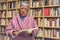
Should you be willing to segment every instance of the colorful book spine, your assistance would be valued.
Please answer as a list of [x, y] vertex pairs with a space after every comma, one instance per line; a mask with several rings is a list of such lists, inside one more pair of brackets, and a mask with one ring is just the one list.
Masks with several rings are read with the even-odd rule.
[[50, 16], [50, 8], [44, 8], [44, 16]]

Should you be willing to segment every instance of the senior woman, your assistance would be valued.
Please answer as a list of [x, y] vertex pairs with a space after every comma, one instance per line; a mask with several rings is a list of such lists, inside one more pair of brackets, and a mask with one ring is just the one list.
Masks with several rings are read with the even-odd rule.
[[33, 17], [28, 15], [28, 4], [25, 2], [21, 2], [20, 8], [20, 12], [19, 15], [18, 15], [14, 17], [13, 17], [8, 26], [6, 29], [6, 35], [11, 37], [12, 39], [13, 40], [35, 40], [35, 37], [38, 31], [39, 30], [35, 29], [31, 32], [33, 33], [26, 32], [28, 31], [22, 32], [16, 36], [17, 33], [22, 30], [28, 30], [32, 28], [37, 28], [37, 26], [36, 22]]

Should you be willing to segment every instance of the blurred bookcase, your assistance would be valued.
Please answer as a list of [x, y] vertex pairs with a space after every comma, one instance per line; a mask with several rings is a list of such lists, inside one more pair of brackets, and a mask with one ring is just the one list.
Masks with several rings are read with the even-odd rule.
[[20, 6], [20, 2], [24, 1], [28, 1], [29, 6], [28, 9], [29, 7], [28, 15], [29, 15], [33, 16], [37, 23], [39, 29], [38, 33], [36, 37], [36, 40], [60, 40], [60, 0], [0, 0], [0, 40], [12, 40], [10, 38], [6, 36], [5, 32], [5, 28], [9, 25], [8, 24], [13, 17], [19, 14]]

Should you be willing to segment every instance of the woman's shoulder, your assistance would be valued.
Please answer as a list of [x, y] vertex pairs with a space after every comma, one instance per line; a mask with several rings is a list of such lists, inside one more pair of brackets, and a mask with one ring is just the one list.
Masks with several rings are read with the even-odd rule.
[[34, 17], [32, 16], [27, 17], [32, 20], [34, 20]]

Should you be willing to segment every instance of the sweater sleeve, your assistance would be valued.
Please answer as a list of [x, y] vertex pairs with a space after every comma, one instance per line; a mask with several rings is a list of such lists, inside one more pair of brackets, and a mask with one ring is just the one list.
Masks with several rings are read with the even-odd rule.
[[15, 32], [12, 21], [8, 24], [8, 28], [7, 26], [5, 32], [7, 36], [10, 36], [14, 38], [16, 37], [13, 35], [14, 30]]
[[[32, 32], [32, 35], [35, 37], [37, 35], [38, 31], [38, 29], [34, 29]], [[35, 21], [33, 17], [32, 21], [33, 19], [33, 26], [32, 24], [33, 28], [38, 28], [36, 21]]]

